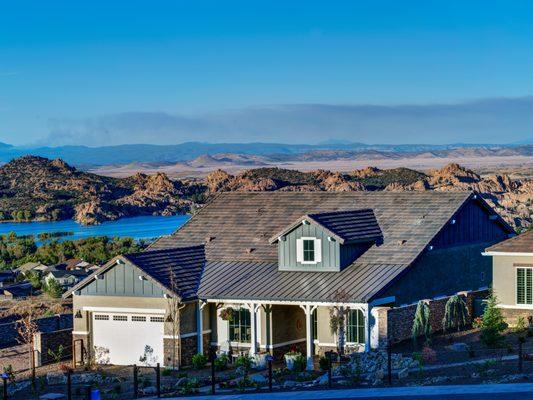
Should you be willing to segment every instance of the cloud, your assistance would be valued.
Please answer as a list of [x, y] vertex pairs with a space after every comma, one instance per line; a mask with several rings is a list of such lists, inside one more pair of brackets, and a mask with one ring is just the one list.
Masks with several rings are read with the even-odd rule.
[[382, 105], [354, 105], [302, 104], [263, 106], [221, 111], [195, 115], [183, 115], [161, 112], [131, 112], [74, 120], [53, 120], [49, 122], [49, 135], [40, 142], [50, 145], [82, 144], [89, 145], [105, 145], [131, 143], [173, 144], [188, 141], [226, 142], [250, 142], [257, 141], [295, 143], [314, 143], [329, 139], [339, 139], [370, 143], [503, 143], [527, 140], [533, 137], [533, 96], [517, 98], [493, 98], [453, 104], [401, 105], [388, 106]]

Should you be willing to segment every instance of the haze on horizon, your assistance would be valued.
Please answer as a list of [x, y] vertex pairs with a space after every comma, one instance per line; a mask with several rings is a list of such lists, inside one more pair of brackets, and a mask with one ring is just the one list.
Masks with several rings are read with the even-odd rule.
[[332, 139], [377, 144], [424, 143], [532, 143], [533, 130], [533, 3], [525, 1], [410, 1], [314, 1], [206, 2], [118, 0], [85, 2], [32, 0], [4, 3], [0, 21], [0, 142], [51, 146], [80, 144], [94, 146], [134, 143], [175, 144], [190, 141], [217, 142], [269, 142], [314, 144]]

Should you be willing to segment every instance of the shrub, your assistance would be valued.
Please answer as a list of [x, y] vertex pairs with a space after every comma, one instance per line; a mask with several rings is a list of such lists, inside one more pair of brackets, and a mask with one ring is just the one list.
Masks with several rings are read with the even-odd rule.
[[226, 370], [229, 360], [228, 356], [224, 354], [223, 354], [219, 356], [214, 360], [215, 369], [218, 371]]
[[295, 372], [301, 372], [305, 371], [307, 364], [306, 357], [302, 356], [304, 355], [299, 354], [294, 358], [293, 367], [294, 365], [293, 370]]
[[238, 357], [235, 362], [236, 367], [242, 367], [246, 372], [250, 370], [252, 363], [252, 359], [249, 357], [244, 355], [239, 357]]
[[192, 357], [192, 364], [195, 369], [201, 369], [205, 368], [206, 365], [208, 360], [207, 361], [207, 357], [204, 354], [198, 353]]
[[450, 297], [446, 303], [445, 308], [445, 314], [442, 322], [443, 330], [444, 331], [455, 329], [459, 330], [466, 325], [468, 317], [468, 309], [466, 304], [462, 297], [458, 295], [455, 295]]
[[426, 365], [427, 364], [428, 364], [436, 362], [437, 358], [437, 354], [436, 354], [435, 350], [434, 350], [428, 346], [425, 346], [422, 350], [422, 359]]
[[322, 371], [328, 371], [329, 369], [329, 361], [327, 357], [323, 356], [322, 355], [319, 359], [319, 366]]
[[418, 302], [413, 322], [412, 331], [412, 335], [413, 341], [416, 345], [417, 338], [422, 335], [424, 335], [427, 343], [429, 339], [431, 333], [430, 316], [430, 311], [429, 307], [427, 303], [422, 300]]
[[522, 316], [521, 316], [517, 318], [517, 323], [513, 330], [515, 333], [519, 334], [523, 333], [528, 329], [526, 325], [526, 321], [524, 317]]
[[173, 370], [169, 368], [165, 368], [161, 373], [162, 376], [171, 376], [173, 371]]
[[495, 295], [491, 294], [487, 300], [487, 305], [484, 312], [482, 320], [480, 340], [487, 346], [494, 346], [500, 344], [504, 338], [502, 334], [501, 334], [507, 327], [500, 309], [497, 307], [498, 301]]

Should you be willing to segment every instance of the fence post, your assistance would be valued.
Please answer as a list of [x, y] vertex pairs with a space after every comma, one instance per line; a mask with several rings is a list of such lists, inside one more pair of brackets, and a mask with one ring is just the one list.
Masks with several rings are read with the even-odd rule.
[[72, 400], [72, 393], [71, 378], [72, 370], [70, 369], [68, 369], [67, 374], [67, 400]]
[[138, 397], [138, 373], [137, 366], [135, 363], [133, 366], [133, 382], [134, 398], [137, 399]]
[[87, 400], [91, 400], [92, 385], [91, 387], [91, 385], [87, 385], [86, 388], [86, 398]]
[[212, 394], [215, 394], [216, 389], [215, 370], [215, 361], [216, 357], [215, 352], [213, 348], [211, 348], [209, 353], [210, 357], [211, 369], [211, 388]]
[[8, 377], [6, 373], [4, 373], [2, 374], [3, 386], [3, 400], [8, 400], [8, 390], [7, 385]]
[[273, 357], [269, 355], [268, 360], [268, 373], [269, 387], [269, 391], [272, 391], [272, 382], [273, 378], [272, 363], [272, 359]]
[[328, 387], [331, 388], [332, 386], [332, 355], [331, 351], [329, 351], [325, 354], [327, 354], [328, 362]]
[[31, 363], [31, 371], [32, 387], [35, 391], [36, 385], [36, 378], [35, 359], [35, 349], [33, 348], [33, 344], [32, 342], [31, 349], [31, 355], [30, 359]]
[[387, 344], [387, 359], [388, 379], [388, 383], [390, 387], [392, 384], [392, 346], [390, 342], [390, 340]]
[[156, 393], [158, 398], [160, 398], [161, 394], [161, 386], [160, 363], [157, 363], [156, 368]]
[[522, 338], [519, 338], [518, 349], [518, 368], [520, 373], [524, 372], [523, 371], [523, 342]]

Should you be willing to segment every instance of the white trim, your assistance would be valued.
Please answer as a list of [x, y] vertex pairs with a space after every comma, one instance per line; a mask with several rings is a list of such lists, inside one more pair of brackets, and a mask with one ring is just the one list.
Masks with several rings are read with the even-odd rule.
[[306, 338], [302, 338], [304, 339], [297, 339], [285, 342], [273, 344], [271, 345], [264, 345], [260, 346], [260, 348], [265, 349], [272, 349], [285, 346], [302, 342], [306, 342]]
[[500, 304], [496, 306], [498, 307], [496, 308], [511, 309], [516, 309], [533, 310], [533, 304], [525, 304], [507, 305]]
[[[181, 335], [181, 338], [185, 338], [197, 336], [197, 332], [196, 331], [194, 332]], [[176, 335], [176, 336], [166, 334], [168, 335], [163, 335], [163, 338], [166, 339], [176, 339], [180, 338], [180, 335]], [[204, 334], [212, 333], [211, 332], [211, 330], [205, 330], [201, 333]]]
[[[314, 237], [302, 237], [296, 240], [300, 241], [301, 245], [299, 248], [297, 245], [297, 251], [301, 251], [301, 254], [297, 258], [301, 260], [299, 262], [303, 265], [315, 265], [321, 262], [321, 240]], [[314, 243], [313, 253], [314, 261], [304, 261], [304, 241], [313, 241]]]
[[91, 332], [87, 331], [72, 331], [72, 334], [75, 335], [87, 335]]
[[493, 251], [489, 251], [480, 253], [484, 256], [533, 256], [533, 252], [505, 252]]
[[166, 314], [166, 311], [164, 309], [130, 308], [108, 307], [87, 306], [83, 306], [82, 309], [84, 311], [98, 312], [111, 313], [127, 313], [148, 314]]
[[348, 302], [346, 303], [332, 302], [310, 301], [294, 301], [288, 300], [284, 301], [272, 300], [247, 300], [225, 299], [221, 299], [211, 298], [206, 300], [207, 302], [212, 303], [225, 303], [229, 305], [227, 306], [242, 304], [248, 304], [252, 302], [261, 303], [261, 305], [265, 305], [269, 304], [274, 305], [285, 305], [306, 306], [304, 305], [327, 307], [336, 306], [340, 306], [342, 305], [346, 307], [364, 310], [366, 311], [367, 303], [352, 303]]

